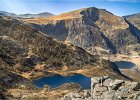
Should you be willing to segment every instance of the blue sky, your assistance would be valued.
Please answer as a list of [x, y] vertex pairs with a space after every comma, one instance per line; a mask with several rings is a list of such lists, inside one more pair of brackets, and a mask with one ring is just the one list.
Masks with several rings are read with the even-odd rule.
[[0, 0], [0, 9], [1, 11], [5, 11], [12, 12], [17, 14], [28, 13], [35, 13], [46, 12], [50, 12], [55, 14], [59, 14], [61, 13], [70, 11], [82, 8], [93, 7], [101, 8], [106, 9], [111, 12], [115, 14], [120, 16], [133, 14], [136, 13], [140, 13], [140, 0]]

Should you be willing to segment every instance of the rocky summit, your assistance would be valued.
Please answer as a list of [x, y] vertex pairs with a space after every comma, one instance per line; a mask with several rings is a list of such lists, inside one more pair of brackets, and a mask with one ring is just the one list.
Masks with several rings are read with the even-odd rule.
[[[60, 41], [64, 41], [66, 44], [70, 43], [74, 45], [79, 46], [90, 52], [94, 53], [96, 49], [100, 51], [104, 51], [104, 50], [108, 52], [115, 53], [125, 52], [126, 51], [126, 47], [133, 45], [139, 44], [140, 40], [140, 31], [128, 21], [123, 17], [117, 16], [111, 13], [104, 9], [100, 9], [92, 7], [90, 8], [85, 8], [78, 10], [66, 13], [65, 13], [47, 18], [26, 19], [20, 20], [30, 25], [40, 31]], [[92, 51], [93, 48], [93, 52]]]
[[86, 90], [71, 92], [65, 95], [61, 100], [139, 100], [140, 98], [140, 83], [138, 82], [133, 82], [121, 80], [116, 79], [114, 80], [108, 77], [108, 76], [105, 76], [101, 77], [93, 77], [91, 80], [91, 90]]

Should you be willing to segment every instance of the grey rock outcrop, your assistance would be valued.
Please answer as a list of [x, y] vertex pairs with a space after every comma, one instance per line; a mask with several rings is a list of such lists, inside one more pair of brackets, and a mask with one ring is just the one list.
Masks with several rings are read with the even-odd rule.
[[[91, 90], [83, 90], [76, 92], [72, 92], [66, 95], [61, 99], [63, 100], [139, 100], [140, 98], [140, 83], [138, 82], [133, 82], [121, 80], [116, 79], [114, 80], [106, 76], [104, 77], [95, 77], [91, 79]], [[84, 95], [81, 95], [81, 93], [84, 93]]]
[[[113, 80], [108, 77], [109, 78], [102, 78], [103, 81], [102, 82], [103, 85], [101, 87], [101, 80], [98, 84], [97, 81], [93, 81], [91, 82], [95, 84], [94, 85], [90, 85], [92, 86], [90, 87], [94, 89], [90, 92], [92, 93], [91, 95], [93, 100], [99, 99], [100, 100], [115, 100], [119, 99], [132, 100], [138, 100], [137, 98], [140, 94], [140, 84], [137, 82], [132, 82], [128, 81], [120, 80], [117, 79]], [[100, 77], [99, 79], [101, 79]]]
[[92, 99], [90, 94], [90, 90], [82, 90], [84, 91], [72, 92], [71, 92], [64, 96], [65, 97], [60, 100], [91, 100]]
[[74, 45], [79, 46], [85, 49], [85, 50], [89, 50], [94, 48], [96, 47], [100, 47], [104, 49], [113, 53], [124, 52], [126, 51], [126, 47], [130, 45], [134, 45], [139, 44], [140, 40], [139, 41], [140, 36], [136, 34], [140, 34], [140, 32], [138, 29], [136, 32], [135, 28], [136, 27], [131, 25], [122, 17], [120, 17], [113, 14], [104, 9], [99, 9], [92, 7], [91, 8], [87, 8], [74, 11], [66, 13], [56, 16], [51, 17], [42, 21], [42, 19], [24, 20], [26, 22], [31, 25], [31, 26], [44, 33], [51, 36], [56, 39], [60, 41], [64, 41], [64, 42], [73, 44]]

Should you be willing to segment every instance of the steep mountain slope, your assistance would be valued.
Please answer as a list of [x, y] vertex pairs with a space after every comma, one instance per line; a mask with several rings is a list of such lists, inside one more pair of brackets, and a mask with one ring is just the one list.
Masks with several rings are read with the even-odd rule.
[[89, 51], [93, 50], [91, 49], [99, 48], [99, 47], [105, 50], [107, 50], [113, 53], [124, 52], [126, 47], [133, 44], [134, 45], [139, 43], [139, 36], [140, 32], [136, 33], [135, 32], [128, 22], [126, 22], [124, 18], [114, 15], [111, 13], [103, 9], [99, 9], [92, 7], [90, 8], [86, 8], [70, 12], [62, 14], [57, 16], [53, 16], [48, 18], [25, 19], [21, 20], [21, 21], [26, 23], [37, 29], [42, 32], [51, 36], [57, 39], [57, 40], [64, 41], [67, 43], [71, 43], [77, 46], [79, 46]]
[[[117, 66], [113, 63], [109, 61], [102, 59], [97, 55], [92, 55], [81, 48], [76, 46], [63, 44], [62, 42], [59, 42], [36, 30], [31, 27], [20, 22], [15, 19], [8, 17], [1, 17], [0, 15], [0, 99], [3, 99], [2, 100], [6, 98], [9, 100], [21, 99], [27, 98], [31, 99], [30, 96], [39, 99], [44, 95], [45, 99], [51, 94], [60, 93], [64, 95], [66, 91], [69, 92], [67, 89], [61, 90], [54, 89], [53, 91], [49, 92], [45, 88], [41, 89], [37, 89], [32, 87], [32, 84], [30, 87], [30, 81], [29, 83], [30, 78], [34, 79], [42, 76], [51, 74], [51, 75], [57, 72], [57, 74], [61, 74], [60, 71], [65, 73], [74, 72], [71, 74], [75, 74], [77, 70], [78, 72], [82, 74], [88, 75], [89, 74], [92, 76], [102, 76], [107, 75], [113, 78], [124, 78]], [[86, 69], [88, 74], [83, 73], [82, 71], [84, 70]], [[71, 85], [67, 87], [71, 88]], [[26, 79], [28, 78], [29, 80]]]
[[139, 29], [140, 29], [140, 13], [135, 14], [126, 16], [123, 17], [125, 18], [129, 21]]
[[[16, 20], [15, 19], [11, 19], [4, 17], [0, 17], [0, 63], [0, 67], [20, 75], [24, 76], [24, 73], [28, 72], [32, 72], [36, 73], [39, 71], [43, 72], [47, 74], [47, 71], [51, 70], [58, 71], [56, 70], [61, 70], [64, 72], [66, 72], [78, 70], [82, 68], [88, 67], [90, 68], [101, 69], [99, 73], [103, 74], [104, 73], [111, 75], [111, 76], [121, 74], [115, 64], [105, 60], [101, 59], [100, 59], [98, 55], [92, 55], [88, 53], [84, 50], [76, 46], [71, 45], [67, 46], [67, 45], [60, 42], [58, 42], [49, 37], [26, 25], [22, 24]], [[93, 72], [90, 74], [94, 73], [94, 75], [98, 74]], [[119, 74], [114, 74], [117, 73]]]

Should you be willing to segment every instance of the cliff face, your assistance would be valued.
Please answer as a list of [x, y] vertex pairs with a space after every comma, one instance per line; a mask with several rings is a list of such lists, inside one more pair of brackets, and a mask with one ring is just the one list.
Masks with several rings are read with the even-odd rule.
[[[77, 46], [79, 46], [87, 50], [97, 47], [100, 47], [113, 53], [118, 53], [116, 52], [124, 51], [126, 46], [138, 44], [140, 42], [138, 38], [140, 38], [139, 37], [136, 32], [132, 30], [133, 28], [127, 23], [123, 17], [121, 17], [114, 15], [111, 13], [103, 9], [91, 8], [85, 8], [87, 9], [82, 9], [66, 13], [60, 15], [47, 18], [29, 19], [23, 19], [22, 21], [29, 24], [33, 27], [40, 31], [57, 39], [57, 40], [64, 41], [67, 43], [71, 43]], [[137, 33], [140, 34], [140, 32]]]
[[[92, 55], [81, 48], [70, 44], [68, 45], [62, 43], [52, 39], [52, 38], [44, 34], [39, 32], [35, 29], [16, 20], [9, 17], [0, 17], [0, 99], [6, 98], [2, 96], [6, 95], [11, 98], [12, 98], [8, 91], [12, 91], [11, 93], [12, 93], [20, 98], [21, 95], [27, 92], [26, 90], [27, 90], [24, 86], [26, 82], [25, 83], [23, 82], [27, 80], [29, 74], [29, 76], [33, 78], [35, 77], [31, 75], [37, 75], [38, 73], [38, 77], [45, 75], [41, 73], [43, 73], [47, 74], [57, 72], [59, 75], [59, 71], [66, 72], [66, 73], [70, 71], [76, 71], [80, 69], [84, 70], [85, 66], [86, 67], [90, 70], [91, 67], [93, 70], [86, 72], [89, 73], [95, 76], [106, 75], [110, 75], [110, 77], [119, 78], [124, 78], [120, 72], [117, 66], [109, 61], [102, 59], [97, 55]], [[29, 90], [27, 97], [31, 97], [28, 95], [32, 95], [32, 93], [36, 92], [32, 87], [28, 87], [28, 92]], [[74, 19], [77, 23], [77, 20], [83, 25], [79, 19]], [[88, 27], [84, 26], [86, 31]], [[36, 95], [41, 96], [39, 95], [38, 90]], [[19, 91], [18, 90], [23, 90], [23, 87], [25, 91]], [[79, 17], [79, 14], [74, 17]], [[12, 90], [11, 87], [15, 89], [16, 90]], [[71, 28], [75, 28], [72, 25]], [[69, 40], [72, 39], [72, 35]], [[64, 40], [68, 40], [68, 36], [67, 38]], [[91, 27], [89, 24], [89, 29]], [[52, 71], [53, 72], [48, 72], [48, 71]], [[71, 19], [67, 21], [71, 21]], [[19, 92], [13, 92], [17, 91]], [[33, 92], [30, 91], [35, 91]], [[22, 94], [20, 95], [17, 94]]]
[[3, 19], [1, 16], [0, 21], [0, 67], [5, 69], [11, 72], [16, 73], [19, 75], [21, 75], [27, 72], [37, 71], [46, 72], [49, 70], [62, 70], [65, 68], [67, 68], [63, 71], [72, 71], [80, 69], [86, 67], [91, 67], [97, 68], [95, 67], [101, 68], [112, 71], [116, 73], [120, 74], [120, 72], [116, 66], [116, 65], [108, 61], [101, 59], [100, 59], [98, 55], [92, 55], [88, 53], [84, 50], [83, 49], [76, 46], [71, 45], [67, 46], [67, 45], [60, 42], [58, 42], [47, 36], [30, 27], [19, 22], [17, 20], [5, 17]]
[[[8, 17], [0, 17], [0, 99], [13, 99], [22, 98], [22, 94], [24, 96], [28, 89], [27, 98], [33, 98], [34, 96], [32, 94], [36, 93], [37, 97], [40, 99], [42, 95], [38, 94], [38, 91], [43, 91], [42, 89], [37, 90], [31, 85], [30, 81], [31, 77], [33, 79], [47, 75], [53, 74], [57, 71], [57, 74], [62, 74], [58, 71], [61, 71], [67, 73], [71, 71], [75, 72], [79, 70], [83, 70], [86, 68], [91, 69], [93, 70], [86, 72], [93, 76], [108, 75], [112, 76], [110, 77], [127, 79], [122, 75], [117, 66], [109, 61], [102, 59], [97, 55], [92, 55], [81, 48], [76, 46], [71, 45], [67, 45], [52, 39], [52, 38], [45, 35], [32, 28], [27, 25], [23, 24], [16, 20]], [[45, 99], [48, 98], [49, 94], [45, 94]], [[83, 74], [85, 73], [79, 72]], [[28, 96], [32, 95], [32, 97]], [[51, 71], [53, 72], [48, 72]], [[47, 92], [42, 92], [45, 93]]]

